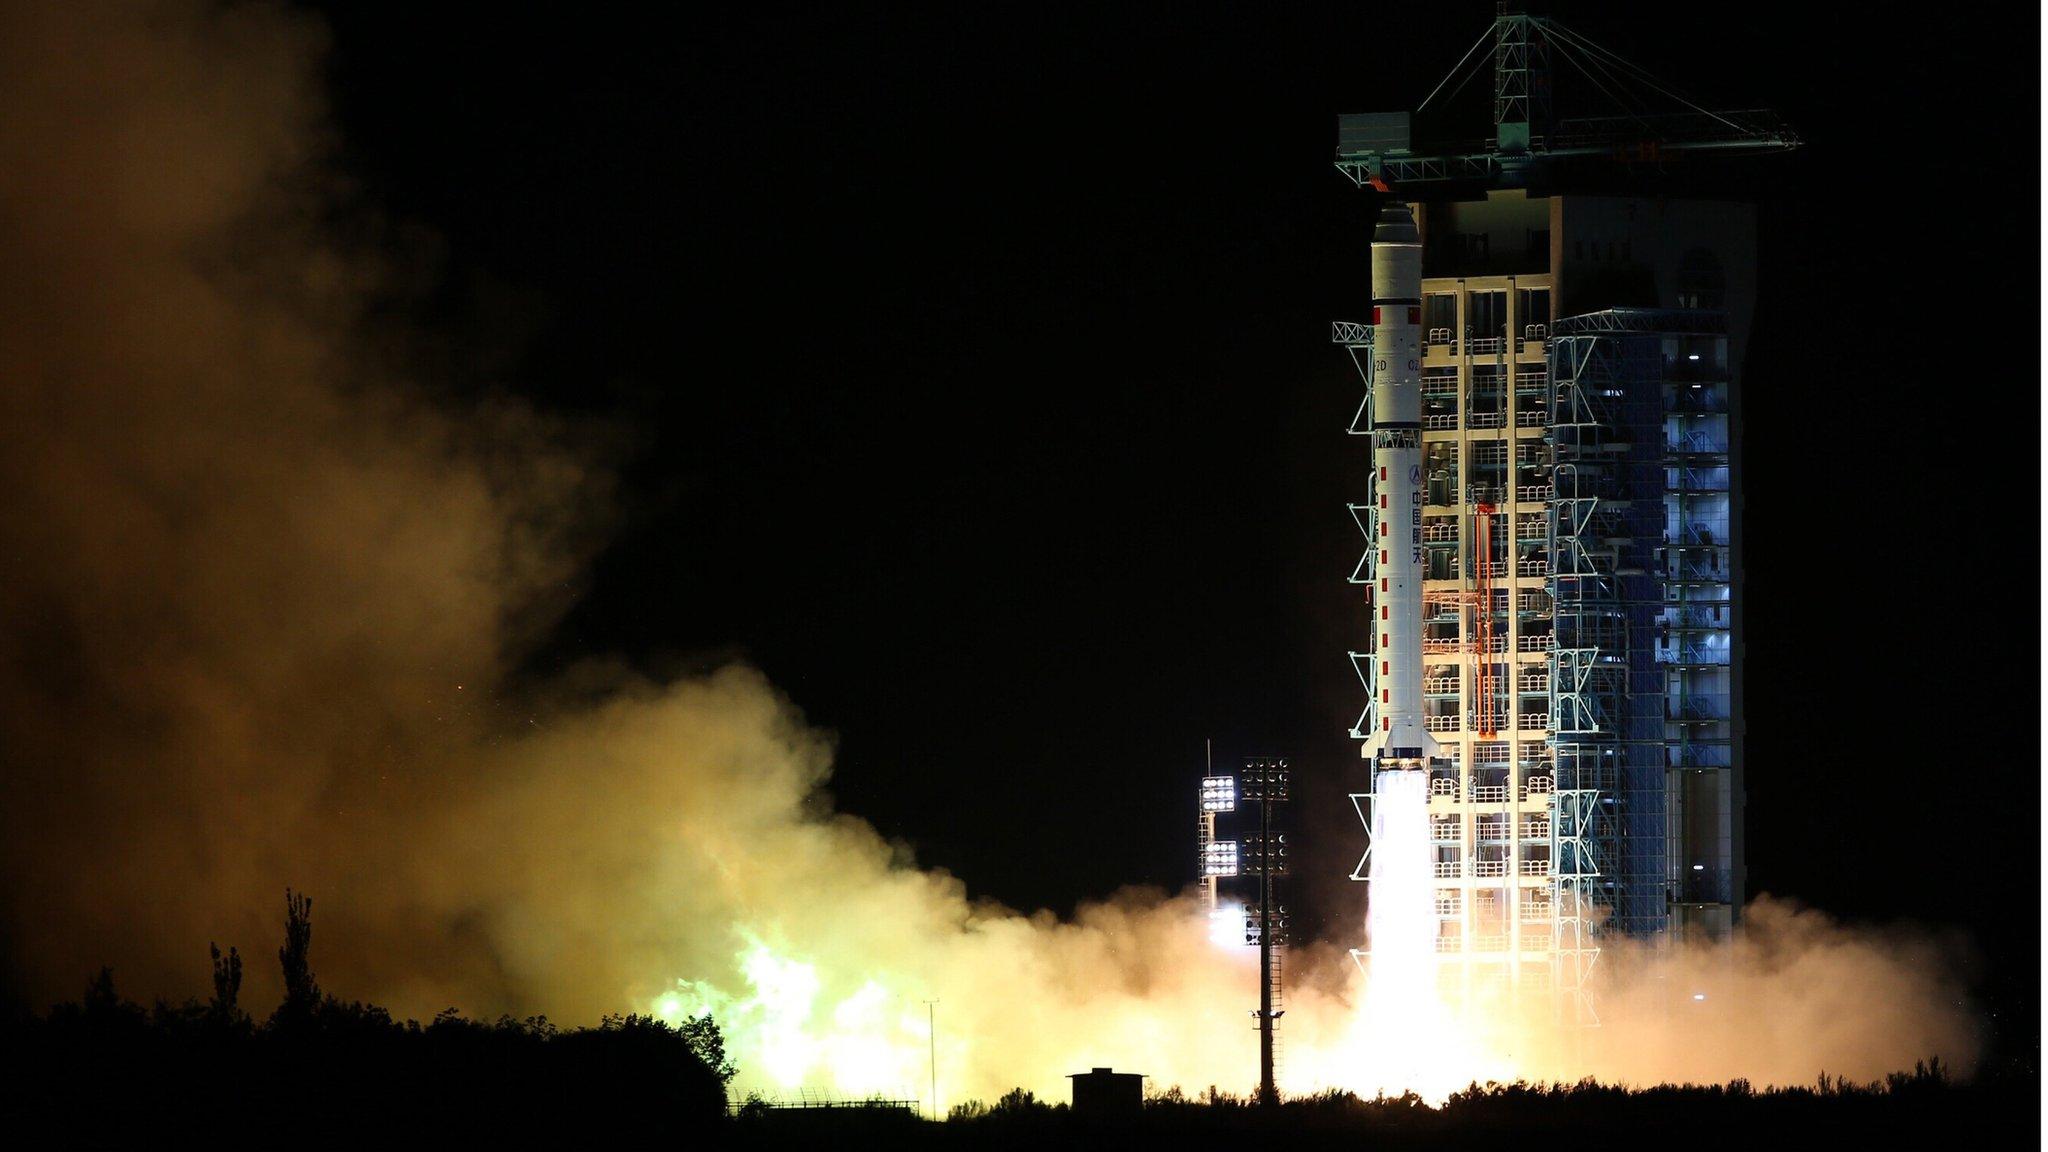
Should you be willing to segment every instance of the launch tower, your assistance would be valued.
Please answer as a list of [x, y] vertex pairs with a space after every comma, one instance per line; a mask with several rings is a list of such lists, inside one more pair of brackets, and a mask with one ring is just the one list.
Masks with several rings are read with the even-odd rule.
[[[1368, 440], [1374, 456], [1366, 501], [1350, 506], [1368, 546], [1353, 574], [1372, 623], [1352, 661], [1368, 699], [1352, 733], [1376, 772], [1386, 767], [1388, 733], [1414, 698], [1425, 737], [1440, 977], [1456, 992], [1556, 993], [1568, 1020], [1597, 1022], [1583, 988], [1604, 936], [1718, 935], [1732, 925], [1742, 898], [1740, 377], [1755, 295], [1755, 208], [1700, 192], [1730, 158], [1791, 149], [1798, 139], [1768, 111], [1710, 112], [1574, 30], [1501, 3], [1496, 21], [1423, 106], [1492, 63], [1493, 130], [1487, 138], [1417, 141], [1408, 112], [1339, 117], [1338, 169], [1381, 197], [1373, 250], [1373, 322], [1337, 322], [1332, 340], [1350, 352], [1367, 390], [1349, 431]], [[1389, 216], [1411, 202], [1420, 258], [1414, 372], [1407, 347], [1391, 347], [1381, 276]], [[1562, 59], [1625, 103], [1614, 116], [1554, 120], [1552, 61]], [[1413, 434], [1419, 466], [1411, 479], [1386, 467], [1383, 445]], [[1388, 400], [1412, 380], [1419, 402], [1414, 433]], [[1421, 578], [1414, 604], [1394, 587], [1410, 564]], [[1390, 623], [1407, 611], [1418, 621], [1412, 649]], [[1371, 788], [1353, 796], [1369, 830]]]

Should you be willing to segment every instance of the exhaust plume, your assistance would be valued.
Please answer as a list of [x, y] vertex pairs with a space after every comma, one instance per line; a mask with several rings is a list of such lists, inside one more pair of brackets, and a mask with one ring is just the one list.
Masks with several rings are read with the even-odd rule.
[[[566, 429], [515, 403], [438, 397], [367, 317], [395, 292], [386, 268], [321, 224], [347, 203], [319, 86], [322, 28], [280, 7], [172, 2], [132, 6], [13, 5], [1, 12], [0, 242], [0, 454], [0, 856], [9, 986], [35, 1004], [71, 994], [88, 972], [112, 963], [131, 995], [202, 993], [208, 940], [264, 954], [288, 881], [320, 899], [319, 971], [326, 987], [424, 1018], [447, 1006], [586, 1022], [607, 1011], [716, 1012], [747, 1085], [919, 1093], [926, 1051], [925, 999], [937, 998], [940, 1098], [992, 1097], [1016, 1083], [1056, 1095], [1066, 1073], [1108, 1063], [1194, 1088], [1248, 1089], [1256, 1075], [1252, 950], [1216, 948], [1197, 900], [1128, 890], [1063, 920], [987, 904], [854, 817], [821, 809], [832, 744], [759, 674], [740, 666], [662, 684], [599, 665], [538, 687], [513, 672], [572, 592], [606, 509], [608, 469]], [[1974, 1039], [1939, 950], [1842, 930], [1817, 914], [1762, 902], [1731, 950], [1611, 956], [1606, 1029], [1581, 1051], [1549, 1051], [1542, 1026], [1463, 1045], [1444, 1077], [1598, 1074], [1620, 1079], [1871, 1076], [1934, 1053], [1966, 1067]], [[1372, 1030], [1344, 948], [1314, 944], [1291, 953], [1284, 1087], [1406, 1088], [1370, 1073], [1373, 1046], [1433, 1041]], [[255, 966], [244, 1002], [276, 1002], [277, 973]], [[1709, 997], [1673, 1006], [1674, 985]]]

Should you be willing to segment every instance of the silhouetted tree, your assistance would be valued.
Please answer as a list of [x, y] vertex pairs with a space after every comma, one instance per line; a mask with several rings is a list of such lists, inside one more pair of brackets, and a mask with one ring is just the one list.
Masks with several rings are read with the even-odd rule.
[[239, 1015], [238, 1000], [242, 977], [242, 962], [235, 947], [231, 946], [224, 958], [216, 944], [210, 943], [213, 971], [214, 994], [209, 1006], [209, 1015], [218, 1022], [233, 1022]]
[[149, 1020], [142, 1006], [124, 1001], [116, 990], [111, 967], [102, 967], [88, 982], [85, 992], [78, 1005], [59, 1005], [53, 1011], [53, 1018], [64, 1017], [82, 1024], [86, 1029], [104, 1036], [135, 1031], [144, 1028]]
[[1050, 1106], [1039, 1101], [1034, 1093], [1019, 1086], [1004, 1094], [991, 1109], [992, 1113], [1002, 1114], [1030, 1112], [1047, 1108]]
[[691, 1053], [716, 1074], [722, 1086], [729, 1085], [737, 1070], [726, 1054], [721, 1031], [712, 1016], [708, 1013], [686, 1020], [675, 1028]]
[[948, 1120], [956, 1122], [974, 1121], [986, 1116], [990, 1110], [985, 1102], [977, 1098], [953, 1104], [948, 1111]]
[[[119, 996], [111, 968], [97, 971], [74, 1000], [53, 1006], [45, 1019], [0, 1008], [0, 1050], [14, 1056], [0, 1108], [12, 1131], [62, 1130], [67, 1147], [276, 1144], [303, 1147], [465, 1148], [582, 1147], [596, 1117], [619, 1142], [666, 1147], [715, 1147], [728, 1124], [726, 1085], [736, 1074], [716, 1021], [702, 1016], [673, 1027], [650, 1016], [612, 1016], [596, 1027], [561, 1029], [543, 1016], [472, 1022], [451, 1008], [426, 1024], [397, 1020], [376, 1004], [340, 1000], [319, 990], [310, 963], [310, 898], [288, 888], [286, 933], [278, 955], [287, 982], [285, 1000], [267, 1022], [255, 1022], [239, 1007], [243, 957], [210, 941], [212, 999], [156, 1002], [150, 1011]], [[317, 1133], [309, 1141], [308, 1117], [317, 1117]]]
[[285, 993], [278, 1015], [285, 1018], [310, 1019], [320, 1002], [320, 993], [309, 962], [309, 953], [312, 931], [310, 921], [310, 897], [294, 893], [288, 886], [286, 939], [278, 954], [282, 965]]
[[81, 1003], [87, 1015], [103, 1015], [119, 1008], [121, 1002], [114, 985], [111, 967], [102, 967], [89, 981]]

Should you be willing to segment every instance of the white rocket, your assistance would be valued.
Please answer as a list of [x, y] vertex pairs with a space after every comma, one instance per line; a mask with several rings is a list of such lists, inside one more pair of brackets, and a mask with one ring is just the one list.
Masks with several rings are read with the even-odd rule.
[[1376, 768], [1424, 768], [1443, 751], [1425, 727], [1423, 707], [1422, 615], [1423, 599], [1421, 400], [1420, 390], [1421, 240], [1408, 204], [1389, 200], [1381, 210], [1371, 245], [1372, 336], [1371, 433], [1373, 452], [1373, 500], [1372, 513], [1374, 662], [1377, 722], [1361, 749]]

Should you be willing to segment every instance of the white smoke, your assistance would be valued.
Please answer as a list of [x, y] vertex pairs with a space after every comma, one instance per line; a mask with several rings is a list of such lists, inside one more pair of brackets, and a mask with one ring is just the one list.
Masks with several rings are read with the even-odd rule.
[[[403, 358], [363, 336], [378, 264], [320, 229], [329, 177], [318, 24], [285, 7], [173, 1], [132, 5], [15, 5], [1, 9], [0, 216], [0, 501], [0, 853], [13, 984], [46, 1003], [111, 963], [131, 996], [202, 993], [209, 940], [259, 955], [276, 933], [287, 882], [317, 894], [315, 960], [323, 987], [425, 1019], [446, 1006], [587, 1022], [608, 1011], [717, 1012], [748, 1084], [916, 1094], [925, 1080], [927, 1000], [935, 1000], [941, 1099], [988, 1098], [1018, 1084], [1058, 1097], [1069, 1073], [1107, 1064], [1187, 1086], [1250, 1090], [1256, 1075], [1253, 951], [1213, 946], [1202, 900], [1137, 890], [1083, 906], [1071, 920], [997, 907], [823, 800], [831, 743], [757, 673], [741, 668], [659, 684], [592, 667], [538, 689], [510, 672], [578, 578], [607, 483], [604, 467], [518, 405], [454, 407], [390, 368]], [[1974, 1041], [1936, 948], [1912, 947], [1765, 903], [1728, 951], [1610, 957], [1609, 1025], [1590, 1057], [1550, 1051], [1547, 1030], [1483, 1049], [1452, 1028], [1407, 1033], [1374, 1019], [1343, 940], [1290, 953], [1284, 1088], [1401, 1089], [1424, 1067], [1431, 1077], [1592, 1072], [1635, 1080], [1746, 1075], [1759, 1082], [1881, 1072], [1934, 1053], [1967, 1065]], [[1660, 990], [1699, 982], [1710, 998], [1675, 1028]], [[275, 975], [252, 965], [246, 1001], [275, 1000]], [[1388, 876], [1389, 909], [1413, 916], [1408, 882]], [[1392, 827], [1382, 830], [1385, 868], [1411, 859]], [[1399, 934], [1375, 920], [1376, 953]], [[1407, 1047], [1446, 1045], [1421, 1065]], [[1001, 769], [976, 755], [960, 771]]]

